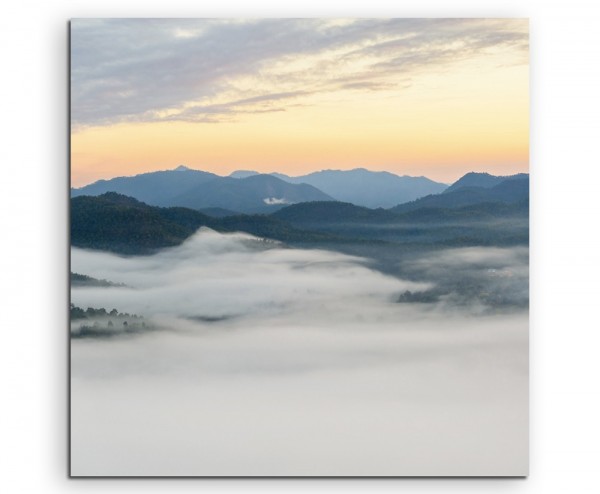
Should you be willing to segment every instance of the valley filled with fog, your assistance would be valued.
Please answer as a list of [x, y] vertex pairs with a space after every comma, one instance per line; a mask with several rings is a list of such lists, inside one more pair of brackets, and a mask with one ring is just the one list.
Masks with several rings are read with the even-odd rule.
[[[88, 321], [71, 321], [71, 454], [73, 475], [207, 475], [211, 476], [322, 475], [523, 475], [527, 473], [528, 387], [528, 247], [470, 247], [411, 252], [387, 245], [384, 257], [375, 252], [378, 246], [360, 246], [360, 255], [322, 249], [302, 249], [240, 233], [220, 233], [203, 227], [180, 245], [145, 256], [127, 256], [72, 247], [71, 271], [111, 283], [72, 286], [72, 303], [78, 308], [105, 308], [107, 316]], [[140, 317], [135, 333], [109, 315], [112, 310]], [[94, 323], [95, 331], [86, 333], [81, 327]]]

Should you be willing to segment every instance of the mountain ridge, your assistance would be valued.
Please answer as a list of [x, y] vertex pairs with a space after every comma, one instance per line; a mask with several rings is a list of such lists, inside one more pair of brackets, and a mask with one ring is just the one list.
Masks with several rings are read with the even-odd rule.
[[443, 192], [448, 193], [463, 187], [476, 187], [491, 188], [506, 180], [528, 178], [529, 174], [525, 173], [521, 173], [505, 176], [500, 176], [492, 175], [486, 172], [468, 172], [453, 183]]
[[523, 177], [511, 178], [504, 179], [492, 187], [464, 186], [459, 187], [449, 192], [444, 192], [440, 194], [426, 196], [411, 202], [399, 204], [389, 210], [396, 213], [406, 212], [426, 207], [441, 208], [454, 208], [483, 203], [512, 203], [529, 199], [529, 176], [525, 174]]
[[106, 192], [114, 192], [135, 198], [147, 204], [162, 207], [183, 207], [214, 212], [214, 216], [223, 217], [238, 213], [249, 214], [270, 214], [288, 205], [316, 201], [338, 201], [372, 209], [383, 208], [392, 210], [396, 213], [427, 207], [453, 208], [484, 202], [503, 202], [518, 201], [528, 196], [528, 174], [524, 173], [507, 176], [496, 176], [483, 172], [468, 172], [449, 186], [421, 177], [400, 176], [386, 171], [372, 171], [362, 168], [347, 170], [327, 169], [296, 177], [292, 177], [278, 172], [263, 174], [249, 170], [238, 170], [225, 177], [180, 165], [174, 169], [144, 173], [128, 177], [117, 177], [107, 180], [100, 180], [83, 187], [71, 189], [71, 197], [86, 195], [98, 196]]
[[253, 175], [243, 178], [222, 177], [212, 173], [190, 169], [182, 165], [173, 170], [144, 173], [129, 177], [118, 177], [108, 180], [101, 180], [80, 188], [71, 189], [71, 198], [84, 195], [97, 196], [109, 192], [114, 192], [135, 198], [150, 205], [162, 207], [188, 207], [194, 209], [218, 208], [246, 213], [269, 213], [287, 204], [317, 200], [333, 200], [333, 198], [314, 187], [307, 184], [291, 184], [270, 175]]
[[201, 227], [206, 227], [222, 232], [230, 232], [243, 231], [259, 237], [288, 242], [302, 243], [311, 242], [338, 242], [347, 240], [328, 233], [304, 231], [270, 216], [262, 215], [238, 215], [219, 218], [209, 216], [192, 209], [180, 207], [165, 207], [152, 206], [118, 193], [110, 192], [97, 196], [79, 196], [71, 199], [71, 246], [104, 250], [127, 255], [151, 254], [160, 249], [179, 245]]
[[349, 202], [356, 205], [372, 208], [382, 207], [387, 208], [433, 193], [440, 193], [448, 186], [425, 177], [400, 176], [386, 171], [373, 171], [363, 168], [356, 168], [351, 170], [323, 170], [296, 177], [292, 177], [279, 173], [271, 174], [291, 183], [306, 183], [312, 185], [337, 200], [343, 202]]

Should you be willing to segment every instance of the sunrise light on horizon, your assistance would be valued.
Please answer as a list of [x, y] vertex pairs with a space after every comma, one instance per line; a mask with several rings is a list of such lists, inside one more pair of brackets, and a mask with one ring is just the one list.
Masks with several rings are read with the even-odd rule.
[[71, 133], [71, 186], [78, 187], [102, 179], [174, 168], [179, 165], [225, 175], [239, 169], [300, 175], [323, 169], [355, 169], [384, 170], [401, 175], [424, 176], [448, 184], [471, 170], [503, 175], [529, 171], [529, 88], [528, 21], [524, 19], [261, 19], [238, 20], [211, 19], [72, 20]]

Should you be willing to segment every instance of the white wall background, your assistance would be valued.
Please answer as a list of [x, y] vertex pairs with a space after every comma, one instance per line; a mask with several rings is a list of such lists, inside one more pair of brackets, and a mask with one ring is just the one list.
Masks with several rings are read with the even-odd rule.
[[[113, 0], [68, 1], [15, 0], [3, 4], [0, 16], [0, 126], [0, 226], [2, 233], [0, 264], [1, 309], [0, 372], [2, 400], [0, 406], [0, 483], [4, 492], [210, 492], [431, 492], [600, 493], [600, 357], [600, 327], [597, 314], [600, 271], [597, 260], [600, 173], [597, 146], [600, 133], [600, 30], [596, 28], [600, 7], [595, 1], [530, 1], [424, 0], [408, 3], [368, 0], [282, 2], [255, 0], [251, 2], [221, 0], [212, 7], [188, 0], [161, 2]], [[67, 260], [66, 224], [67, 206], [67, 20], [72, 17], [109, 17], [310, 16], [483, 17], [487, 16], [530, 17], [531, 41], [532, 304], [531, 321], [531, 474], [528, 480], [449, 479], [257, 481], [215, 480], [71, 480], [67, 479], [67, 343], [66, 336]]]

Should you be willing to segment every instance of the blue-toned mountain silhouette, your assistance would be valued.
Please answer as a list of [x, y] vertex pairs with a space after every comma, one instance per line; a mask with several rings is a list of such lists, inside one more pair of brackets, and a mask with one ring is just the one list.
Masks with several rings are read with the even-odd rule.
[[[417, 200], [395, 206], [391, 211], [401, 213], [424, 208], [457, 208], [484, 203], [502, 203], [511, 204], [529, 200], [529, 174], [522, 174], [506, 177], [496, 177], [491, 175], [470, 173], [461, 178], [442, 194], [430, 195]], [[471, 183], [483, 183], [484, 185], [475, 186]]]
[[78, 189], [72, 189], [71, 196], [75, 197], [83, 195], [97, 196], [111, 191], [131, 197], [150, 205], [166, 207], [180, 206], [200, 210], [210, 208], [220, 208], [235, 212], [250, 213], [268, 213], [290, 204], [313, 201], [330, 201], [334, 198], [307, 184], [292, 184], [270, 175], [253, 175], [239, 179], [228, 177], [222, 177], [211, 173], [190, 169], [182, 166], [173, 170], [147, 173], [130, 177], [119, 177], [109, 180], [102, 180]]
[[[414, 200], [427, 195], [440, 193], [446, 189], [448, 185], [432, 181], [425, 177], [400, 176], [387, 172], [375, 172], [359, 168], [351, 170], [324, 170], [297, 177], [292, 177], [279, 173], [272, 173], [272, 175], [287, 182], [296, 184], [305, 183], [313, 186], [337, 200], [371, 208], [389, 208], [398, 204]], [[238, 171], [231, 175], [253, 173], [246, 171]]]
[[[316, 202], [324, 203], [305, 210], [324, 215], [330, 210], [330, 217], [343, 216], [350, 211], [342, 205], [334, 205], [336, 201], [374, 210], [385, 208], [396, 214], [425, 208], [450, 209], [485, 203], [503, 203], [510, 204], [528, 200], [529, 194], [529, 174], [521, 174], [505, 177], [494, 176], [486, 173], [467, 173], [449, 187], [422, 177], [402, 177], [386, 172], [373, 172], [363, 169], [344, 171], [326, 170], [299, 177], [291, 177], [281, 174], [260, 174], [250, 171], [237, 171], [226, 177], [181, 166], [173, 170], [147, 173], [129, 177], [119, 177], [109, 180], [101, 180], [87, 186], [71, 191], [72, 198], [83, 195], [97, 196], [110, 191], [132, 197], [149, 205], [165, 207], [184, 207], [205, 212], [214, 216], [226, 216], [234, 214], [269, 214], [289, 205]], [[367, 213], [354, 210], [352, 214], [366, 215], [364, 219], [386, 216], [380, 213]]]
[[528, 178], [528, 174], [522, 173], [509, 176], [495, 176], [487, 173], [475, 172], [469, 172], [454, 183], [443, 192], [447, 193], [452, 192], [460, 188], [467, 187], [474, 187], [491, 188], [507, 180], [520, 179]]
[[[290, 184], [274, 176], [257, 174], [242, 178], [220, 177], [185, 169], [98, 182], [75, 192], [71, 204], [71, 237], [73, 245], [130, 254], [151, 252], [161, 248], [180, 244], [203, 225], [223, 232], [240, 231], [287, 243], [346, 249], [351, 245], [384, 249], [383, 245], [393, 245], [420, 249], [472, 245], [520, 245], [528, 243], [529, 177], [526, 173], [509, 177], [483, 176], [483, 182], [472, 181], [484, 174], [468, 174], [452, 185], [453, 190], [428, 196], [387, 209], [366, 207], [334, 200], [309, 184]], [[150, 194], [160, 181], [172, 185], [171, 197], [160, 189], [160, 201], [170, 201], [168, 207], [160, 207], [133, 197], [114, 192], [85, 195], [86, 191], [98, 192], [98, 188], [127, 187], [139, 195]], [[190, 178], [181, 193], [179, 176]], [[484, 183], [476, 187], [472, 183]]]

